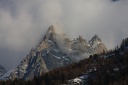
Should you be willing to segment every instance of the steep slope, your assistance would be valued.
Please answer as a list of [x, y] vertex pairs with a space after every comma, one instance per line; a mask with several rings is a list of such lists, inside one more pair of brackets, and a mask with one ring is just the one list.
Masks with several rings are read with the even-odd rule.
[[57, 39], [58, 38], [56, 37], [60, 35], [56, 34], [55, 30], [53, 26], [50, 26], [43, 40], [37, 48], [40, 48], [38, 49], [42, 50], [42, 56], [45, 62], [48, 69], [51, 70], [54, 68], [61, 67], [59, 66], [64, 66], [70, 63], [70, 59], [66, 53], [63, 53], [59, 47]]
[[53, 26], [50, 26], [47, 31], [44, 37], [40, 43], [33, 49], [31, 51], [24, 60], [21, 61], [20, 65], [18, 65], [16, 69], [14, 69], [13, 73], [12, 71], [9, 77], [11, 79], [18, 78], [22, 78], [27, 80], [31, 79], [35, 76], [39, 76], [48, 71], [58, 67], [65, 66], [73, 62], [78, 61], [82, 59], [87, 58], [91, 55], [95, 53], [100, 53], [104, 51], [107, 51], [106, 48], [99, 37], [97, 35], [92, 38], [89, 42], [89, 43], [84, 39], [80, 35], [77, 39], [71, 40], [68, 38], [66, 38], [65, 34], [57, 34]]
[[92, 54], [92, 49], [86, 40], [81, 37], [83, 36], [79, 36], [77, 39], [72, 40], [72, 41], [67, 38], [65, 40], [65, 46], [68, 51], [67, 52], [67, 53], [70, 57], [73, 63], [74, 62], [75, 62], [88, 57]]
[[90, 45], [93, 49], [93, 54], [99, 54], [105, 52], [107, 52], [107, 49], [100, 38], [99, 39], [98, 35], [96, 35], [93, 37], [92, 38], [89, 42]]
[[11, 73], [12, 72], [14, 71], [12, 70], [9, 71], [5, 73], [5, 74], [0, 77], [1, 80], [7, 80], [9, 76]]
[[70, 57], [72, 61], [78, 61], [85, 58], [88, 58], [90, 55], [104, 53], [102, 52], [107, 52], [107, 49], [100, 38], [96, 35], [93, 37], [92, 38], [89, 42], [82, 38], [82, 36], [79, 36], [78, 38], [71, 41], [69, 38], [65, 38], [65, 44], [64, 44], [66, 48], [64, 48], [68, 50], [66, 51], [67, 53]]
[[6, 72], [5, 68], [4, 67], [0, 65], [0, 77], [4, 75]]
[[72, 50], [74, 50], [81, 54], [82, 53], [90, 53], [90, 46], [85, 39], [82, 38], [82, 36], [78, 36], [80, 37], [76, 39], [77, 40], [72, 41]]
[[32, 49], [29, 55], [27, 55], [27, 57], [22, 61], [21, 62], [19, 66], [18, 64], [18, 67], [12, 72], [11, 73], [9, 77], [11, 79], [18, 78], [22, 78], [26, 80], [32, 79], [35, 76], [39, 76], [43, 73], [47, 72], [47, 71], [52, 69], [55, 68], [62, 66], [64, 66], [70, 63], [70, 59], [67, 55], [67, 54], [64, 53], [60, 50], [56, 40], [56, 35], [58, 34], [56, 34], [53, 26], [50, 26], [43, 39], [36, 48]]
[[13, 73], [12, 71], [9, 77], [10, 79], [19, 78], [27, 79], [31, 79], [35, 76], [39, 76], [43, 73], [47, 72], [48, 70], [42, 57], [39, 52], [37, 55], [34, 50], [32, 51], [31, 51], [29, 55], [19, 64], [21, 65], [17, 65], [19, 66], [15, 69], [14, 69]]

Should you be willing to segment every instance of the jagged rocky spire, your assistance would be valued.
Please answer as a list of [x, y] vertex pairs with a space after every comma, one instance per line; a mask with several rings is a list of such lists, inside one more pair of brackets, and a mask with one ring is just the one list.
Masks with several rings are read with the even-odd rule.
[[99, 36], [95, 34], [89, 42], [89, 43], [91, 46], [95, 46], [103, 41], [98, 37]]
[[52, 40], [56, 38], [56, 35], [55, 30], [53, 25], [51, 25], [48, 29], [44, 37], [44, 41], [45, 39]]
[[46, 32], [54, 34], [55, 32], [54, 26], [52, 24], [48, 29], [48, 31]]
[[99, 36], [95, 34], [93, 38], [92, 36], [92, 38], [89, 42], [90, 45], [94, 50], [95, 51], [92, 53], [96, 54], [94, 53], [100, 53], [107, 52], [107, 49], [103, 43], [101, 39], [102, 38], [97, 37]]
[[67, 54], [63, 53], [60, 49], [57, 43], [56, 39], [56, 35], [55, 30], [53, 26], [50, 26], [47, 31], [44, 38], [35, 49], [31, 51], [27, 57], [23, 60], [22, 61], [13, 72], [12, 71], [9, 77], [10, 79], [21, 78], [26, 79], [24, 80], [29, 80], [33, 78], [35, 76], [41, 76], [43, 72], [44, 73], [45, 73], [49, 70], [62, 66], [64, 66], [70, 63], [70, 59]]
[[99, 38], [99, 36], [95, 34], [94, 37], [93, 36], [91, 40], [93, 41], [97, 41], [102, 42], [101, 38]]
[[[64, 39], [62, 39], [61, 35], [56, 33], [53, 25], [51, 25], [48, 29], [43, 39], [35, 49], [31, 51], [28, 55], [15, 69], [10, 75], [9, 78], [13, 79], [16, 78], [31, 79], [35, 76], [40, 76], [41, 74], [58, 67], [67, 65], [75, 61], [78, 61], [82, 59], [87, 58], [91, 55], [96, 53], [100, 53], [107, 50], [105, 46], [102, 42], [100, 38], [96, 35], [88, 42], [81, 36], [80, 36], [76, 39], [72, 41], [68, 38], [64, 37]], [[59, 49], [62, 47], [64, 49]], [[59, 41], [60, 39], [61, 41], [61, 42]]]

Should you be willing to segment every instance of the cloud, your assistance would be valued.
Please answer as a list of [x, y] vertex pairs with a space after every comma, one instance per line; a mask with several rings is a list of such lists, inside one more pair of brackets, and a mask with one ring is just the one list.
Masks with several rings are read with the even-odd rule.
[[48, 27], [53, 24], [57, 28], [57, 32], [60, 33], [60, 32], [59, 28], [63, 28], [63, 29], [69, 37], [74, 38], [80, 35], [81, 35], [88, 40], [94, 35], [97, 34], [101, 37], [103, 42], [104, 42], [108, 49], [113, 48], [118, 44], [120, 43], [122, 39], [128, 36], [127, 28], [128, 26], [128, 17], [127, 19], [128, 12], [127, 7], [128, 1], [126, 0], [113, 1], [111, 0], [53, 0], [22, 0], [0, 0], [0, 64], [4, 66], [8, 70], [13, 68], [16, 67], [21, 60], [26, 57], [26, 54], [28, 54], [31, 48], [34, 47], [43, 36], [47, 30]]
[[82, 35], [89, 40], [94, 34], [94, 33], [99, 35], [102, 39], [106, 45], [109, 49], [114, 47], [115, 45], [119, 44], [122, 39], [128, 36], [127, 31], [126, 33], [128, 25], [127, 24], [128, 22], [127, 13], [128, 15], [127, 6], [128, 1], [124, 0], [125, 1], [121, 0], [117, 2], [113, 2], [108, 0], [85, 0], [87, 1], [79, 0], [81, 1], [73, 0], [75, 1], [69, 0], [71, 1], [67, 4], [69, 5], [65, 5], [65, 10], [66, 8], [68, 12], [65, 13], [65, 20], [63, 20], [64, 26], [67, 26], [64, 28], [70, 28], [65, 30], [69, 30], [68, 32], [74, 36], [76, 37], [77, 36], [81, 34]]

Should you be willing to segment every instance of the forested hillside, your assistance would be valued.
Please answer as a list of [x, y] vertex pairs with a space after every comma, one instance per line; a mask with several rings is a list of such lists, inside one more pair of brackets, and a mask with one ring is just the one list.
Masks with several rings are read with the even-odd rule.
[[39, 77], [34, 77], [34, 79], [30, 81], [25, 81], [21, 79], [9, 80], [6, 81], [2, 80], [0, 81], [0, 85], [52, 85], [69, 84], [69, 80], [70, 80], [77, 77], [87, 75], [91, 75], [85, 80], [83, 80], [81, 84], [84, 85], [128, 85], [128, 48], [127, 50], [128, 42], [128, 38], [126, 39], [124, 39], [121, 44], [119, 48], [118, 46], [113, 50], [109, 51], [109, 52], [97, 55], [98, 54], [92, 55], [88, 58], [72, 64], [65, 67], [62, 67], [55, 69], [52, 70], [47, 73], [46, 73]]

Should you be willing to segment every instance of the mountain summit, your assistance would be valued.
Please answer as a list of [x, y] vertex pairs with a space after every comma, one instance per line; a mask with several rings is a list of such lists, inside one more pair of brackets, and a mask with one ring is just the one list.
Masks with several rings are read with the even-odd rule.
[[31, 79], [35, 76], [40, 76], [43, 74], [41, 73], [46, 73], [48, 71], [58, 67], [68, 65], [70, 63], [70, 59], [67, 54], [63, 53], [60, 49], [57, 43], [56, 38], [56, 34], [53, 26], [50, 26], [43, 39], [37, 46], [36, 48], [31, 50], [31, 51], [27, 57], [21, 61], [20, 65], [18, 65], [16, 69], [10, 74], [9, 78], [12, 79], [18, 78], [22, 78], [26, 80], [30, 80]]
[[44, 39], [46, 39], [51, 40], [55, 38], [56, 36], [55, 30], [53, 25], [49, 27], [45, 35]]
[[107, 49], [100, 38], [99, 39], [98, 35], [96, 35], [93, 37], [92, 38], [89, 42], [90, 46], [94, 49], [94, 54], [99, 53], [107, 52]]
[[94, 37], [92, 37], [91, 41], [97, 41], [102, 42], [101, 39], [100, 37], [99, 39], [99, 36], [95, 34]]
[[36, 47], [37, 48], [32, 49], [25, 59], [22, 60], [20, 64], [21, 65], [18, 65], [10, 75], [9, 78], [12, 79], [18, 78], [22, 78], [26, 80], [30, 80], [31, 79], [35, 76], [39, 76], [48, 71], [58, 67], [65, 66], [73, 62], [78, 61], [82, 59], [87, 58], [91, 55], [95, 54], [96, 53], [102, 53], [104, 50], [106, 53], [107, 49], [106, 48], [99, 37], [96, 35], [88, 42], [81, 36], [73, 40], [71, 40], [64, 35], [57, 34], [53, 25], [49, 27], [43, 39]]

